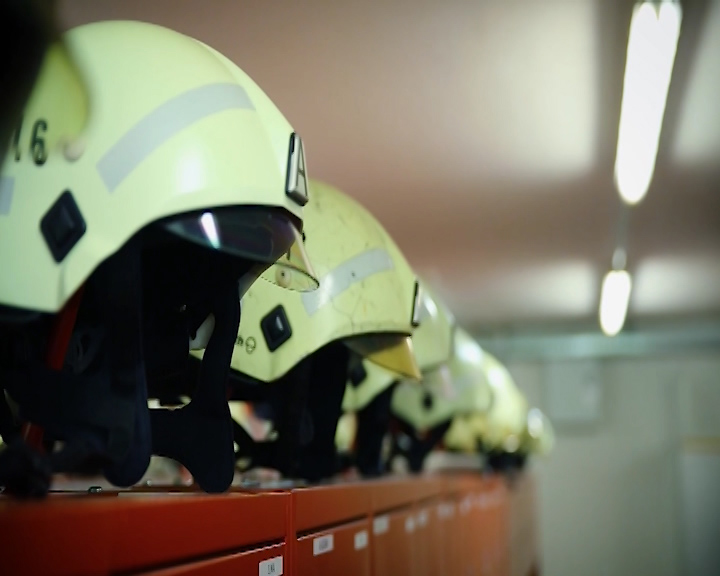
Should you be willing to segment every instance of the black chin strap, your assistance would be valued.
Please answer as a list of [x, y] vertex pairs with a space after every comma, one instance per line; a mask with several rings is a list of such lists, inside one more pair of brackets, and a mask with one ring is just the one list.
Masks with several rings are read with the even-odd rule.
[[237, 458], [250, 458], [252, 468], [259, 466], [277, 469], [285, 478], [300, 478], [315, 481], [332, 477], [339, 468], [335, 445], [335, 433], [341, 413], [342, 400], [346, 386], [350, 353], [348, 349], [342, 342], [333, 342], [300, 361], [287, 375], [270, 384], [244, 384], [242, 378], [236, 377], [233, 382], [233, 398], [239, 400], [264, 401], [272, 403], [276, 416], [277, 441], [256, 443], [241, 426], [235, 426], [235, 437], [239, 447]]
[[208, 492], [222, 492], [230, 488], [234, 473], [234, 456], [232, 423], [226, 393], [226, 388], [234, 345], [240, 321], [240, 308], [237, 279], [229, 279], [216, 287], [211, 303], [211, 311], [215, 317], [215, 326], [199, 368], [198, 384], [191, 402], [182, 408], [174, 410], [156, 409], [150, 411], [154, 454], [171, 458], [185, 466], [202, 489]]
[[350, 351], [342, 342], [333, 342], [314, 353], [308, 398], [308, 409], [312, 419], [314, 432], [312, 439], [307, 445], [301, 448], [299, 472], [301, 477], [313, 482], [332, 477], [338, 470], [338, 460], [336, 454], [335, 437], [337, 426], [342, 410], [342, 401], [347, 381]]
[[248, 468], [263, 467], [278, 470], [285, 478], [296, 478], [299, 470], [299, 459], [302, 446], [310, 442], [313, 433], [311, 420], [307, 408], [308, 396], [314, 356], [308, 356], [293, 367], [286, 375], [272, 383], [251, 383], [235, 372], [231, 379], [233, 399], [254, 402], [267, 402], [272, 406], [275, 416], [274, 423], [278, 435], [277, 440], [269, 442], [257, 442], [238, 424], [234, 425], [235, 442], [239, 445], [235, 458], [249, 460]]
[[442, 440], [451, 425], [451, 420], [446, 421], [427, 431], [422, 438], [418, 436], [414, 428], [407, 423], [399, 419], [396, 419], [401, 430], [401, 434], [409, 445], [406, 447], [400, 445], [401, 443], [397, 437], [394, 439], [393, 448], [393, 456], [398, 455], [404, 456], [408, 460], [408, 464], [411, 471], [416, 473], [422, 471], [423, 466], [425, 459], [430, 453]]
[[[97, 269], [87, 286], [75, 333], [76, 356], [69, 355], [64, 370], [57, 372], [41, 366], [37, 359], [20, 363], [15, 369], [5, 372], [3, 385], [18, 404], [22, 418], [44, 428], [50, 437], [64, 441], [63, 449], [48, 455], [30, 454], [28, 446], [13, 444], [6, 460], [12, 470], [6, 481], [15, 489], [37, 495], [41, 486], [49, 487], [49, 472], [74, 472], [91, 462], [102, 467], [109, 481], [120, 486], [129, 486], [139, 481], [146, 470], [150, 459], [150, 443], [144, 372], [142, 367], [140, 265], [136, 242], [131, 241]], [[93, 339], [84, 349], [78, 337], [82, 334]]]
[[394, 383], [375, 397], [370, 403], [357, 413], [356, 462], [358, 469], [363, 476], [374, 477], [382, 475], [386, 467], [381, 455], [383, 439], [388, 432], [391, 418], [391, 404], [394, 390], [397, 382]]

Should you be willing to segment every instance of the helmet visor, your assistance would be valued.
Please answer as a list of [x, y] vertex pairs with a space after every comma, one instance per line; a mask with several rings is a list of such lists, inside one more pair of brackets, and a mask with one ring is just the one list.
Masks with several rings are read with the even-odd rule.
[[262, 274], [265, 278], [291, 290], [304, 291], [315, 290], [319, 284], [306, 253], [300, 232], [293, 217], [281, 209], [252, 206], [248, 207], [217, 208], [174, 217], [162, 223], [167, 230], [185, 239], [216, 250], [271, 266], [274, 274]]
[[402, 377], [418, 381], [421, 379], [421, 373], [416, 361], [411, 338], [403, 335], [387, 334], [373, 334], [346, 338], [345, 343], [352, 351], [379, 366], [397, 374]]

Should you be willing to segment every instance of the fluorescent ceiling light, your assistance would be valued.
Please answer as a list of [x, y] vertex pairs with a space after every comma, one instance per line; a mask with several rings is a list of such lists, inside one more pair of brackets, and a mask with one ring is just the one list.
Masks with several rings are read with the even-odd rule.
[[621, 197], [627, 204], [635, 204], [641, 201], [648, 189], [654, 172], [659, 140], [680, 29], [682, 10], [678, 2], [644, 2], [635, 5], [631, 22], [627, 54], [615, 170], [616, 186]]
[[619, 333], [623, 326], [626, 318], [632, 284], [630, 274], [624, 270], [614, 270], [607, 273], [603, 281], [599, 313], [600, 326], [603, 332], [609, 336], [614, 336]]

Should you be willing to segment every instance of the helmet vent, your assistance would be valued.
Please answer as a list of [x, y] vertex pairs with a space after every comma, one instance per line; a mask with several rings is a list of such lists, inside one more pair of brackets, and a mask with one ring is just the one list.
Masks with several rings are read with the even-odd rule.
[[86, 232], [86, 223], [70, 190], [65, 190], [41, 220], [40, 227], [51, 254], [57, 263], [61, 263]]
[[278, 305], [265, 316], [261, 321], [261, 328], [269, 350], [273, 352], [292, 337], [292, 330], [286, 313], [282, 305]]

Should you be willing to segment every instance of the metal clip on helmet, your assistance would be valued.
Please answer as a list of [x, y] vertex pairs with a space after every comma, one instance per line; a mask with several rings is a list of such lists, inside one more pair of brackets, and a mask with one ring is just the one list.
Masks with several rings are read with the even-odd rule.
[[488, 409], [490, 402], [490, 392], [483, 368], [484, 352], [466, 331], [458, 327], [454, 332], [453, 340], [454, 344], [453, 355], [448, 363], [427, 373], [419, 386], [404, 382], [400, 383], [395, 391], [392, 402], [392, 412], [399, 422], [402, 431], [395, 443], [395, 451], [408, 458], [411, 470], [420, 471], [425, 458], [446, 433], [454, 417], [459, 414], [481, 413]]
[[[371, 365], [368, 361], [363, 361], [363, 370], [353, 373], [347, 385], [343, 402], [343, 411], [357, 413], [357, 436], [354, 442], [355, 450], [355, 463], [360, 473], [365, 476], [378, 476], [387, 468], [381, 457], [383, 440], [390, 428], [391, 413], [390, 409], [395, 386], [402, 376]], [[453, 315], [433, 292], [426, 283], [420, 281], [420, 302], [419, 325], [413, 333], [412, 340], [419, 369], [425, 375], [450, 360], [453, 348], [453, 334], [455, 323]], [[410, 381], [409, 386], [417, 385]]]
[[[303, 288], [316, 284], [299, 241], [303, 205], [307, 200], [302, 143], [276, 108], [248, 77], [231, 69], [215, 53], [193, 39], [158, 26], [131, 22], [105, 22], [83, 26], [68, 32], [63, 40], [76, 60], [89, 94], [90, 113], [86, 128], [79, 135], [73, 133], [73, 118], [55, 87], [64, 77], [50, 73], [38, 83], [23, 115], [14, 150], [3, 166], [0, 194], [0, 383], [18, 405], [22, 419], [42, 426], [51, 438], [64, 441], [64, 450], [47, 456], [40, 472], [71, 470], [88, 461], [98, 462], [108, 480], [119, 486], [133, 485], [144, 474], [151, 453], [173, 457], [189, 468], [204, 490], [219, 491], [229, 487], [233, 473], [232, 433], [225, 386], [240, 315], [239, 299], [249, 284], [278, 258]], [[148, 412], [146, 381], [173, 377], [187, 360], [191, 338], [211, 315], [214, 323], [193, 401], [181, 410]], [[5, 484], [22, 492], [32, 471], [6, 450]]]
[[[268, 283], [256, 282], [242, 300], [243, 313], [232, 362], [236, 398], [251, 401], [269, 401], [274, 408], [278, 441], [264, 447], [256, 446], [246, 437], [237, 437], [243, 457], [251, 454], [254, 465], [276, 468], [287, 476], [300, 476], [312, 480], [330, 476], [336, 471], [334, 437], [348, 374], [363, 358], [409, 378], [419, 378], [410, 337], [417, 320], [417, 279], [395, 243], [375, 218], [357, 202], [334, 188], [318, 182], [311, 182], [311, 203], [306, 207], [305, 222], [306, 247], [320, 279], [318, 291], [301, 294], [284, 291]], [[288, 280], [284, 271], [270, 269], [280, 284]]]
[[494, 356], [485, 352], [483, 360], [483, 369], [490, 387], [492, 402], [489, 410], [473, 414], [469, 420], [480, 445], [486, 456], [488, 465], [493, 469], [502, 470], [516, 467], [516, 455], [520, 447], [521, 437], [526, 426], [528, 411], [527, 401], [516, 385], [507, 368]]

